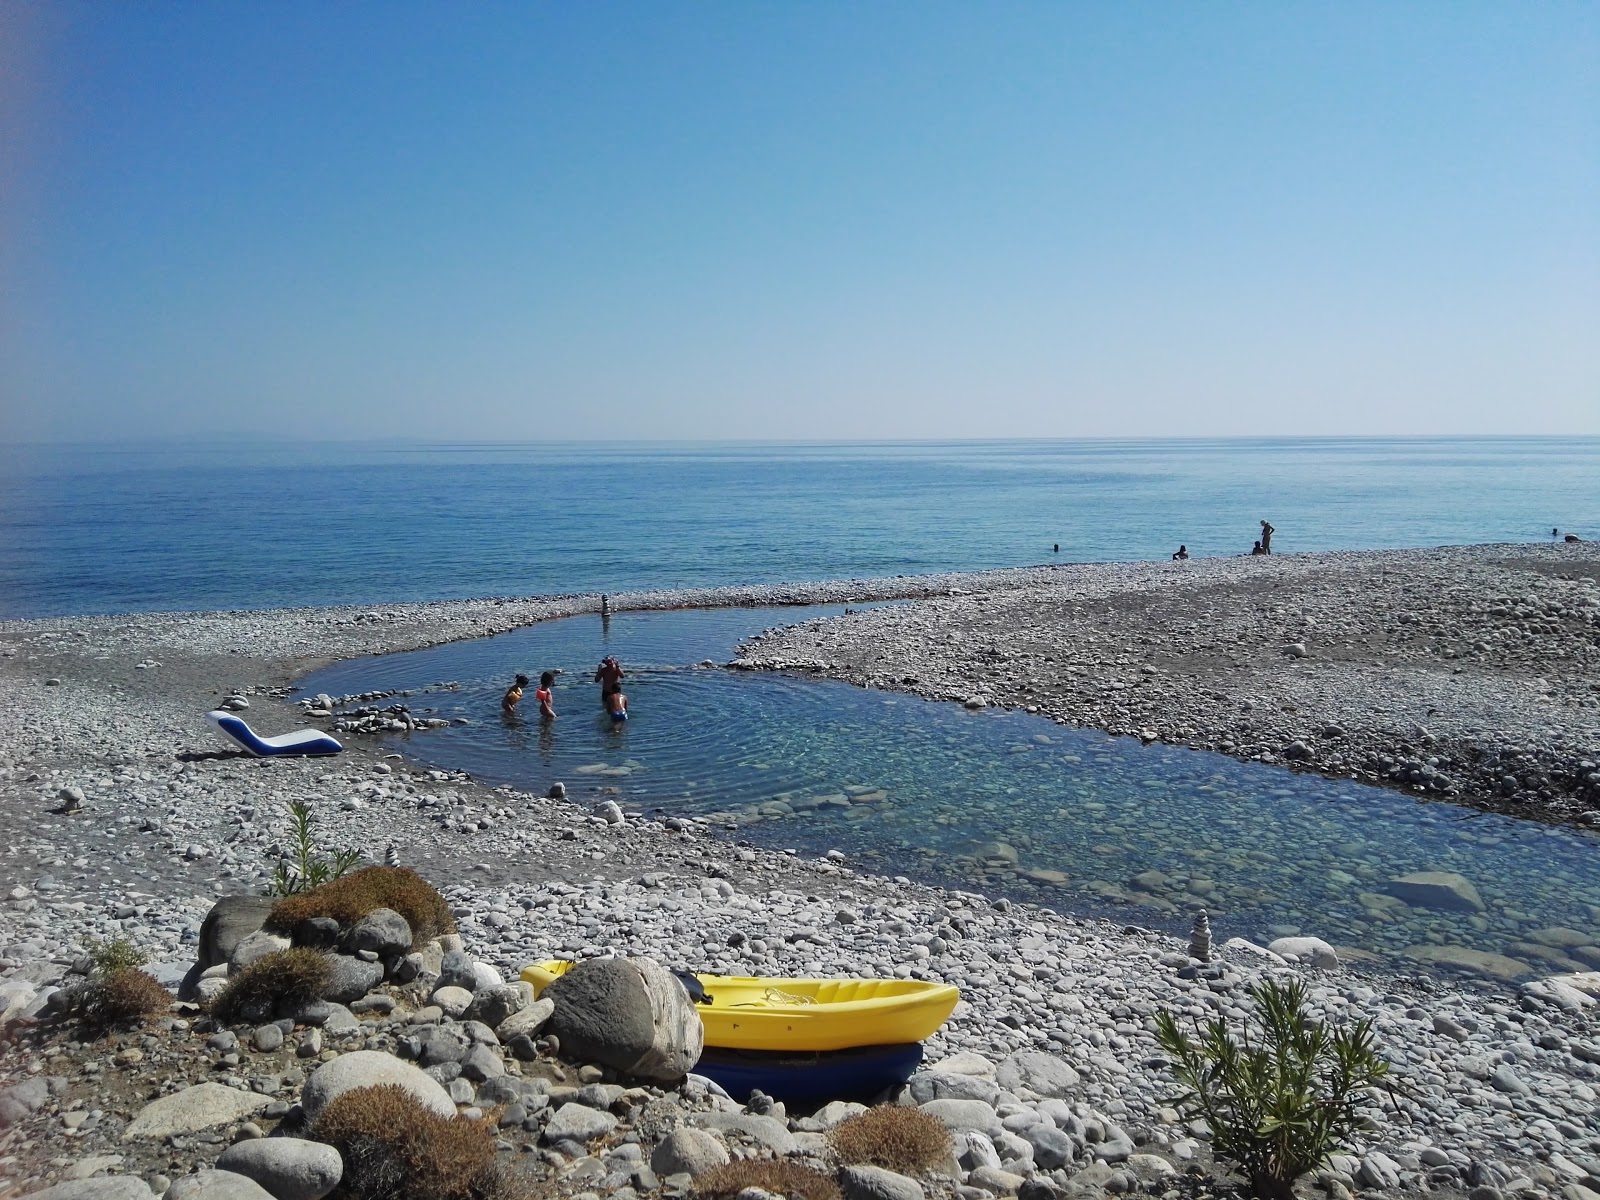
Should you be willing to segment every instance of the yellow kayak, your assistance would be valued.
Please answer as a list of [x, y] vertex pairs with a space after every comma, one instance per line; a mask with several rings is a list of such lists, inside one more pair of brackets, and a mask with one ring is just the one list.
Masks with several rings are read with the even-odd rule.
[[[703, 974], [695, 976], [712, 999], [695, 1005], [705, 1027], [705, 1045], [733, 1049], [777, 1051], [822, 1051], [919, 1042], [934, 1033], [949, 1017], [960, 996], [956, 986], [914, 980], [729, 977]], [[520, 975], [538, 993], [576, 964], [563, 959], [530, 964]]]

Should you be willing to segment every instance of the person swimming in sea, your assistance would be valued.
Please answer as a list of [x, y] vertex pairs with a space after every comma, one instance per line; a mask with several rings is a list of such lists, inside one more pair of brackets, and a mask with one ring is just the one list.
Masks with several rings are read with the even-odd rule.
[[625, 673], [615, 657], [607, 656], [598, 666], [593, 679], [601, 685], [601, 700], [603, 707], [612, 692], [620, 690], [620, 685]]
[[553, 671], [546, 671], [541, 674], [539, 687], [535, 693], [535, 697], [539, 704], [540, 718], [542, 722], [548, 723], [553, 721], [557, 715], [553, 707], [553, 700], [552, 689], [555, 677]]
[[505, 693], [502, 700], [502, 712], [508, 715], [514, 715], [517, 706], [524, 694], [524, 690], [530, 681], [526, 675], [518, 674], [513, 685]]
[[616, 724], [628, 720], [628, 701], [626, 696], [619, 688], [606, 696], [606, 707], [611, 720]]

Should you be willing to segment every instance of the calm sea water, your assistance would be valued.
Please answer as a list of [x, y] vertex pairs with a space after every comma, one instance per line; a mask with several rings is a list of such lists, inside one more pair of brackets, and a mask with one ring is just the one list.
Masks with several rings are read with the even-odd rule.
[[[304, 692], [340, 695], [383, 689], [422, 689], [405, 701], [415, 712], [465, 723], [388, 740], [411, 757], [540, 793], [559, 778], [579, 803], [614, 798], [640, 810], [712, 815], [740, 836], [774, 847], [846, 851], [855, 866], [1155, 924], [1183, 925], [1192, 909], [1207, 908], [1220, 934], [1266, 938], [1298, 929], [1416, 966], [1415, 948], [1442, 943], [1519, 958], [1551, 952], [1536, 945], [1537, 930], [1589, 927], [1600, 908], [1600, 837], [1416, 800], [1393, 792], [1194, 751], [1063, 727], [1025, 713], [984, 711], [815, 680], [694, 668], [701, 660], [726, 661], [739, 641], [765, 627], [837, 612], [838, 608], [629, 613], [552, 621], [498, 637], [334, 665], [301, 681]], [[1383, 889], [1396, 876], [1427, 870], [1457, 871], [1476, 884], [1487, 907], [1483, 914], [1440, 912], [1394, 904]], [[514, 673], [559, 669], [555, 723], [500, 716], [498, 699]], [[616, 726], [601, 712], [592, 676], [596, 660], [610, 652], [625, 663], [631, 719]], [[482, 812], [453, 813], [451, 836], [470, 840]], [[536, 838], [539, 824], [523, 814], [516, 825]]]
[[1547, 540], [1552, 526], [1600, 537], [1600, 439], [1593, 438], [608, 445], [345, 444], [0, 447], [0, 617], [284, 606], [845, 578], [1068, 561], [1165, 557], [1182, 541], [1196, 555], [1244, 553], [1264, 516], [1276, 525], [1275, 547], [1284, 551]]

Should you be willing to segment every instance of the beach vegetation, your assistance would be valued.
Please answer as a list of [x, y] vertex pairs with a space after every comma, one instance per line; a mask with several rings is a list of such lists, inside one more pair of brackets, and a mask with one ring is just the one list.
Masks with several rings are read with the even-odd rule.
[[121, 967], [94, 976], [84, 987], [79, 997], [78, 1012], [85, 1024], [98, 1029], [107, 1029], [167, 1011], [173, 999], [172, 995], [152, 976], [136, 967]]
[[122, 970], [141, 967], [148, 961], [148, 956], [126, 937], [118, 937], [103, 941], [88, 941], [85, 952], [92, 963], [92, 975], [106, 976]]
[[344, 875], [361, 859], [361, 851], [351, 848], [338, 849], [328, 856], [317, 849], [313, 832], [313, 812], [310, 804], [301, 799], [288, 802], [291, 821], [291, 842], [288, 857], [279, 860], [275, 867], [270, 887], [273, 895], [287, 896], [315, 888]]
[[1314, 1021], [1306, 1009], [1307, 990], [1297, 979], [1286, 983], [1268, 980], [1249, 988], [1259, 1028], [1233, 1031], [1221, 1017], [1183, 1029], [1169, 1010], [1157, 1013], [1157, 1041], [1172, 1058], [1172, 1071], [1183, 1092], [1172, 1100], [1186, 1120], [1201, 1118], [1210, 1129], [1214, 1155], [1239, 1167], [1254, 1195], [1271, 1200], [1290, 1200], [1294, 1183], [1345, 1145], [1367, 1119], [1365, 1109], [1381, 1086], [1393, 1091], [1389, 1064], [1376, 1052], [1370, 1018], [1337, 1027]]
[[693, 1195], [711, 1200], [735, 1196], [748, 1188], [755, 1188], [795, 1200], [841, 1200], [841, 1192], [835, 1180], [817, 1169], [789, 1159], [752, 1159], [733, 1161], [710, 1169], [693, 1178]]
[[264, 926], [269, 930], [291, 935], [300, 922], [315, 917], [331, 917], [344, 928], [379, 908], [389, 908], [404, 917], [412, 930], [415, 946], [455, 930], [454, 920], [445, 899], [415, 872], [407, 868], [374, 866], [362, 868], [311, 889], [287, 896], [274, 905]]
[[954, 1151], [948, 1130], [938, 1118], [917, 1108], [897, 1105], [881, 1105], [845, 1119], [829, 1131], [828, 1140], [841, 1163], [872, 1165], [907, 1174], [914, 1174], [934, 1169], [949, 1160]]
[[402, 1196], [410, 1200], [507, 1200], [525, 1194], [513, 1177], [497, 1168], [494, 1121], [442, 1116], [424, 1107], [403, 1088], [393, 1084], [354, 1089], [332, 1100], [311, 1125], [308, 1136], [336, 1148], [344, 1162], [343, 1179], [330, 1200], [385, 1200]]
[[328, 957], [320, 951], [308, 948], [293, 948], [264, 955], [232, 977], [211, 1006], [211, 1013], [219, 1019], [231, 1023], [246, 1023], [266, 1020], [279, 1010], [292, 1011], [319, 998], [331, 979], [332, 967]]

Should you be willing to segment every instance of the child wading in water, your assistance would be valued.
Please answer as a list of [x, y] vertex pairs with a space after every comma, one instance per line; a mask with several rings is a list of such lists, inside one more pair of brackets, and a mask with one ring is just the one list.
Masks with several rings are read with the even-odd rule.
[[627, 698], [620, 688], [609, 694], [606, 698], [607, 710], [613, 722], [622, 722], [628, 719]]
[[546, 671], [541, 674], [539, 687], [536, 691], [535, 697], [539, 704], [540, 716], [541, 721], [546, 722], [554, 721], [557, 715], [553, 707], [552, 687], [555, 679], [554, 672]]
[[522, 698], [525, 687], [531, 682], [526, 675], [518, 674], [513, 685], [505, 693], [502, 700], [502, 711], [508, 715], [513, 715], [518, 704]]

